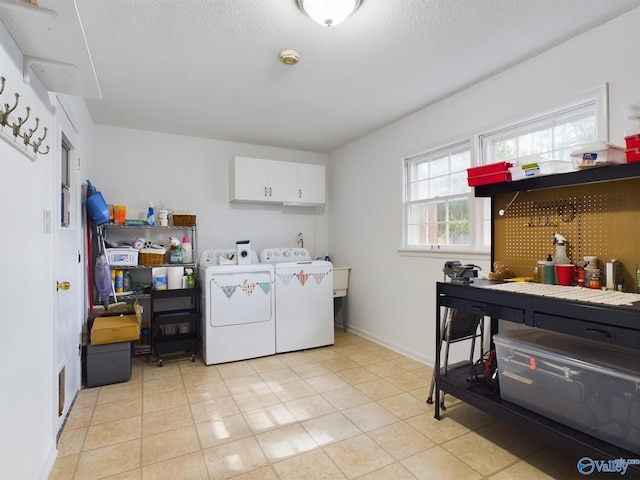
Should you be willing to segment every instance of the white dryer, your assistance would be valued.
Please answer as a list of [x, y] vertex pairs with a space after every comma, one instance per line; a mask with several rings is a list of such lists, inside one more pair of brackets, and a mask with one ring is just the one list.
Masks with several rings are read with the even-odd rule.
[[330, 345], [334, 343], [333, 288], [333, 266], [330, 262], [322, 260], [313, 260], [305, 248], [269, 248], [260, 252], [260, 261], [264, 264], [274, 265], [275, 269], [276, 346], [276, 352], [281, 353]]
[[259, 263], [255, 252], [251, 251], [252, 263], [238, 265], [235, 260], [236, 249], [203, 251], [200, 258], [200, 282], [202, 290], [203, 348], [203, 357], [207, 365], [229, 362], [275, 354], [274, 269], [272, 265]]

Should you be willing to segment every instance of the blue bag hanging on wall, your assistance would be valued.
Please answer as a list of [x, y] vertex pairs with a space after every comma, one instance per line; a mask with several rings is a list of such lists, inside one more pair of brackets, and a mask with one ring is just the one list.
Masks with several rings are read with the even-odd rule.
[[89, 180], [87, 181], [88, 190], [90, 194], [85, 203], [87, 210], [89, 213], [93, 222], [97, 225], [101, 225], [109, 221], [109, 209], [101, 193], [96, 190]]

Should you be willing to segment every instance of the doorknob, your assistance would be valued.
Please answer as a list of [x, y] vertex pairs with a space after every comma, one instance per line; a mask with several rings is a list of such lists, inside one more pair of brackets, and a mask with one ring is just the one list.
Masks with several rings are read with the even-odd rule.
[[65, 291], [70, 289], [70, 282], [66, 281], [62, 281], [64, 282], [57, 282], [56, 285], [56, 291], [63, 290]]

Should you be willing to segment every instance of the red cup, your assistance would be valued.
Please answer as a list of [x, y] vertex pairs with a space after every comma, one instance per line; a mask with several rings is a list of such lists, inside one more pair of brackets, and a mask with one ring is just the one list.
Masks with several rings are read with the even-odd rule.
[[574, 284], [576, 270], [574, 265], [570, 264], [560, 264], [556, 266], [556, 276], [558, 284], [561, 285], [569, 286]]

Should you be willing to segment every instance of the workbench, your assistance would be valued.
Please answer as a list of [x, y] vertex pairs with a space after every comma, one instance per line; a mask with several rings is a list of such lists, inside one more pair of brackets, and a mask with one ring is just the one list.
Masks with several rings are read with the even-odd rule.
[[[494, 416], [499, 419], [539, 436], [547, 442], [558, 446], [575, 455], [575, 461], [586, 456], [598, 460], [640, 458], [639, 454], [625, 450], [501, 399], [498, 392], [488, 395], [477, 392], [467, 380], [470, 374], [470, 365], [450, 366], [447, 373], [443, 373], [441, 362], [441, 328], [442, 311], [446, 307], [483, 315], [490, 318], [490, 328], [491, 336], [498, 332], [498, 320], [544, 329], [636, 349], [640, 349], [640, 302], [628, 304], [613, 304], [563, 298], [558, 296], [535, 295], [494, 287], [508, 283], [477, 279], [467, 284], [438, 282], [436, 286], [436, 356], [434, 369], [436, 385], [435, 418], [439, 420], [441, 416], [440, 393], [447, 393]], [[563, 289], [579, 289], [589, 293], [587, 289], [576, 287], [558, 287]], [[639, 295], [629, 294], [632, 300]], [[640, 465], [630, 466], [635, 471]], [[574, 290], [566, 290], [573, 294]]]

